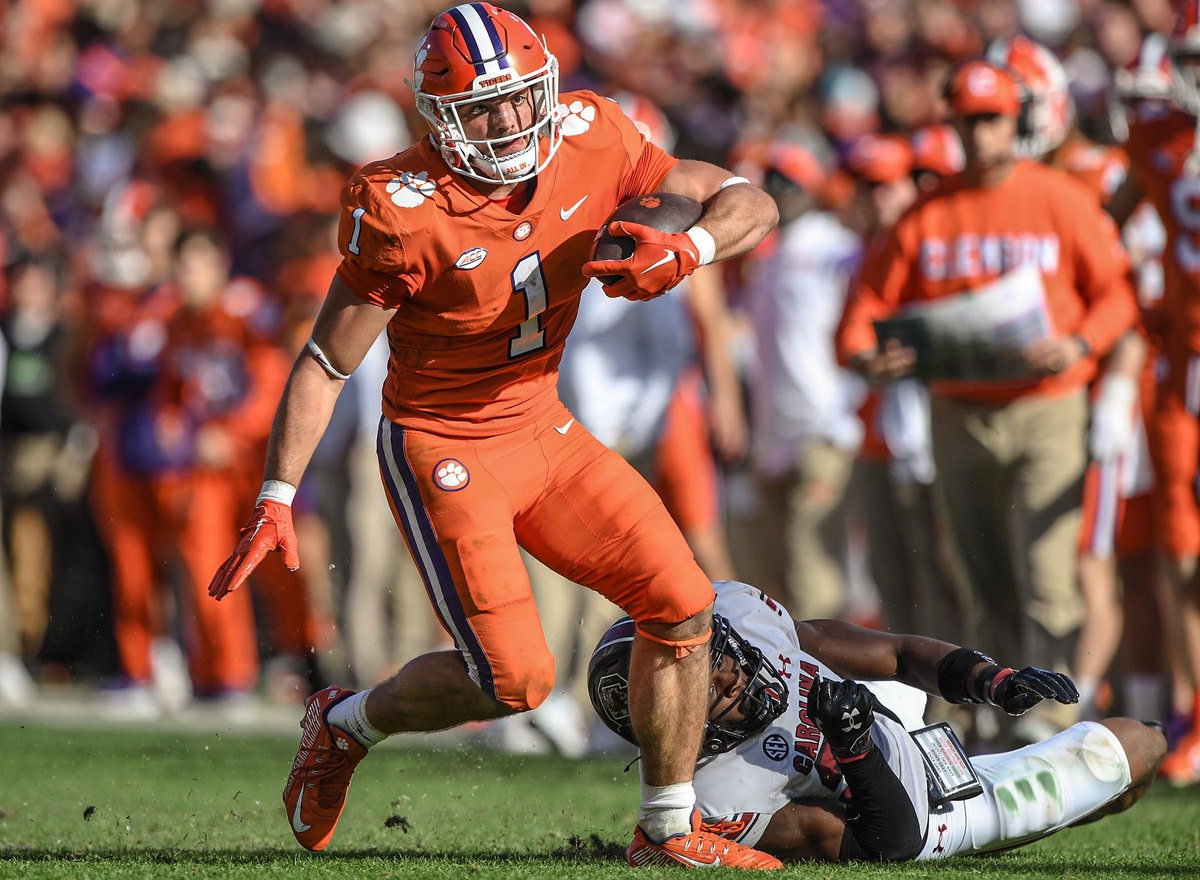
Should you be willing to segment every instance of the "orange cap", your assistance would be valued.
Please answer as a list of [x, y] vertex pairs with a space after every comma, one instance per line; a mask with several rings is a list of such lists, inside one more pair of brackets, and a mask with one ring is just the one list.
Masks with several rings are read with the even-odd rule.
[[949, 85], [947, 96], [952, 112], [958, 116], [968, 116], [988, 114], [1015, 116], [1019, 113], [1021, 102], [1020, 88], [1011, 73], [1003, 68], [985, 61], [976, 60], [964, 64], [955, 71]]
[[772, 145], [765, 161], [767, 169], [772, 169], [783, 175], [794, 184], [810, 193], [819, 193], [825, 184], [826, 173], [817, 159], [809, 150], [799, 144], [780, 141]]
[[911, 172], [913, 165], [912, 151], [907, 140], [901, 136], [867, 133], [856, 139], [845, 156], [845, 168], [856, 176], [873, 183], [888, 184], [906, 176]]
[[962, 170], [965, 160], [961, 141], [955, 129], [947, 124], [935, 124], [922, 127], [912, 134], [910, 138], [914, 158], [913, 169], [932, 172], [941, 177], [950, 176]]

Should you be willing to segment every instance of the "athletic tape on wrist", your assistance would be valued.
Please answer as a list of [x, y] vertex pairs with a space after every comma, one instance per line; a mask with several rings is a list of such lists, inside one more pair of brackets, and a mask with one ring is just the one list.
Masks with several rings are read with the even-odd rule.
[[333, 377], [344, 381], [350, 378], [350, 374], [346, 374], [339, 371], [332, 365], [314, 339], [310, 336], [306, 343], [306, 348], [310, 354], [329, 375]]
[[255, 504], [261, 503], [265, 500], [272, 500], [290, 507], [297, 491], [296, 487], [283, 481], [275, 480], [265, 480], [261, 488]]
[[701, 226], [692, 226], [686, 233], [696, 246], [699, 254], [699, 265], [706, 265], [712, 262], [715, 257], [716, 249], [716, 244], [711, 234]]
[[732, 176], [727, 179], [718, 187], [718, 191], [725, 189], [727, 187], [739, 184], [748, 184], [752, 182], [743, 176]]

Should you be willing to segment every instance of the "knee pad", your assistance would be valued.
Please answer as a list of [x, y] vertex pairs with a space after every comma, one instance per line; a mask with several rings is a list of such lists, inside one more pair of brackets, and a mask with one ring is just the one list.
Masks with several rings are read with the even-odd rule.
[[498, 672], [495, 681], [495, 699], [517, 712], [529, 711], [541, 705], [552, 691], [555, 678], [555, 667], [553, 655], [548, 653], [531, 659], [525, 658], [521, 666], [502, 674]]

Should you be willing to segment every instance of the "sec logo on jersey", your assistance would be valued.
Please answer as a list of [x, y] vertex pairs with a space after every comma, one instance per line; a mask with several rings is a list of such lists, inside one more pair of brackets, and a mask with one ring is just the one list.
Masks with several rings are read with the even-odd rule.
[[782, 761], [789, 755], [790, 748], [786, 738], [779, 734], [773, 733], [764, 738], [762, 746], [763, 752], [766, 757], [774, 761]]
[[458, 491], [466, 487], [471, 479], [466, 467], [456, 459], [445, 459], [437, 463], [434, 469], [434, 480], [438, 487], [449, 492]]

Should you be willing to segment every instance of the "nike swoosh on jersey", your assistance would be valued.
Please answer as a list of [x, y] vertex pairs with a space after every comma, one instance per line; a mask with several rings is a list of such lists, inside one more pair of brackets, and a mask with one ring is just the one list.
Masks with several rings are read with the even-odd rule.
[[669, 262], [675, 257], [675, 253], [669, 250], [663, 249], [666, 255], [661, 259], [638, 274], [645, 274], [660, 266]]
[[305, 784], [301, 783], [296, 803], [292, 817], [292, 827], [296, 833], [303, 833], [308, 831], [312, 826], [303, 822], [301, 816], [301, 810], [305, 788]]
[[566, 435], [569, 430], [576, 420], [573, 418], [562, 426], [554, 426], [554, 429], [561, 435]]
[[569, 208], [560, 208], [560, 219], [564, 221], [570, 218], [589, 196], [585, 195], [577, 202]]

